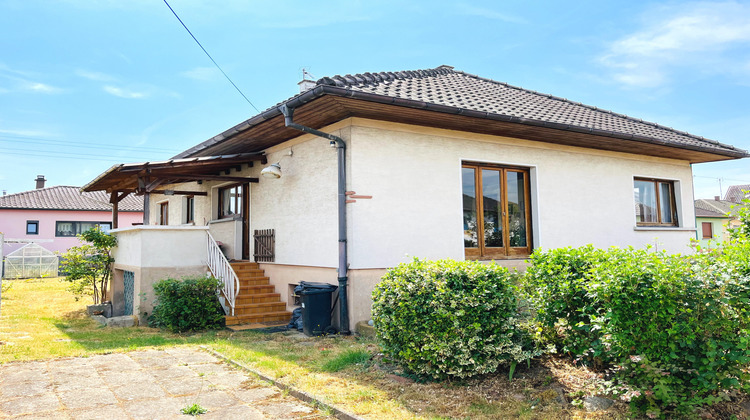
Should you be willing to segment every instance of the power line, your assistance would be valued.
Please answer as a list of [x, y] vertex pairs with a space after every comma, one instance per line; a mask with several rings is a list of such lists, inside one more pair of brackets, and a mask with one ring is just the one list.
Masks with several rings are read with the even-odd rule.
[[[122, 159], [112, 158], [107, 157], [102, 155], [92, 155], [72, 154], [69, 156], [62, 156], [67, 160], [105, 161], [107, 162], [122, 163]], [[0, 157], [3, 155], [16, 155], [29, 157], [29, 152], [7, 152], [3, 151], [0, 153]], [[58, 153], [54, 154], [34, 153], [34, 157], [41, 157], [58, 158], [62, 157]], [[153, 159], [136, 159], [134, 160], [147, 161], [158, 161]], [[162, 160], [168, 160], [166, 159], [159, 159]]]
[[185, 24], [169, 4], [167, 0], [163, 0], [166, 5], [194, 40], [213, 63], [221, 72], [237, 91], [256, 111], [256, 112], [260, 113], [259, 109], [253, 104], [237, 86], [218, 64], [207, 51], [188, 28]]
[[128, 151], [147, 152], [177, 153], [181, 150], [175, 149], [157, 148], [133, 146], [106, 145], [95, 143], [82, 142], [47, 139], [23, 136], [5, 135], [0, 134], [0, 142], [15, 143], [21, 143], [25, 144], [29, 143], [38, 144], [45, 144], [67, 146], [69, 147], [86, 148], [94, 147], [98, 149], [104, 149]]
[[[19, 148], [0, 147], [0, 152], [4, 154], [14, 154], [10, 152], [23, 152], [23, 154], [27, 156], [66, 157], [64, 158], [72, 157], [85, 156], [101, 158], [108, 158], [112, 160], [116, 160], [123, 161], [123, 156], [113, 156], [105, 154], [97, 154], [73, 152], [59, 152], [50, 150], [40, 151], [31, 149]], [[167, 159], [153, 159], [153, 157], [148, 158], [128, 156], [128, 159], [145, 161], [146, 160], [154, 161], [161, 160], [169, 160]]]

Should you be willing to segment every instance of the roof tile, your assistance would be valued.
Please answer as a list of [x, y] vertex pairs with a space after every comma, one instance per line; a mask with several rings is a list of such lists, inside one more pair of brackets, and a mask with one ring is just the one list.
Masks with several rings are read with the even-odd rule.
[[[0, 209], [29, 209], [52, 210], [76, 210], [99, 211], [111, 211], [112, 207], [109, 201], [109, 196], [105, 191], [81, 192], [79, 187], [69, 186], [55, 186], [46, 188], [32, 190], [14, 194], [0, 196]], [[119, 203], [118, 211], [143, 211], [143, 198], [130, 194]]]

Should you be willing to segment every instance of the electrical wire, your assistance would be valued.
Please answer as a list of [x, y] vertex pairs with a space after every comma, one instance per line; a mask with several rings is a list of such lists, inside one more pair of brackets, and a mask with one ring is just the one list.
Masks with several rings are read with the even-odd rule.
[[163, 0], [167, 6], [184, 28], [190, 35], [203, 51], [213, 63], [221, 72], [243, 98], [260, 114], [260, 111], [246, 96], [231, 79], [218, 64], [192, 33], [181, 19], [167, 1], [168, 0]]
[[68, 147], [79, 148], [88, 148], [95, 147], [98, 149], [104, 149], [141, 152], [149, 152], [178, 153], [182, 150], [177, 149], [157, 148], [134, 146], [122, 146], [83, 142], [56, 140], [40, 138], [22, 136], [6, 135], [0, 134], [0, 142], [10, 143], [59, 145]]

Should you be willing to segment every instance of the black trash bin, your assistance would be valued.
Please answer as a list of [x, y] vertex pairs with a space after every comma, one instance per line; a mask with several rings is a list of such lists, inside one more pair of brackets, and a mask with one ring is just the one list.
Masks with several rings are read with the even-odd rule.
[[332, 294], [338, 287], [325, 283], [303, 282], [298, 286], [301, 299], [303, 330], [304, 334], [310, 336], [322, 335], [325, 332], [330, 331], [331, 323], [331, 310]]

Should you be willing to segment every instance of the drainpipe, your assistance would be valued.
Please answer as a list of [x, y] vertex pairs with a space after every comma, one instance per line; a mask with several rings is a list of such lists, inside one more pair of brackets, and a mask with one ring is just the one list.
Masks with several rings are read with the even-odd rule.
[[294, 108], [290, 108], [285, 104], [278, 107], [285, 118], [285, 126], [291, 128], [330, 140], [331, 146], [337, 148], [338, 180], [338, 225], [339, 237], [338, 241], [339, 245], [338, 274], [338, 282], [340, 313], [340, 333], [344, 335], [350, 335], [347, 293], [347, 272], [348, 268], [347, 247], [346, 206], [346, 155], [345, 157], [346, 146], [344, 140], [340, 137], [298, 124], [293, 122], [293, 114]]

